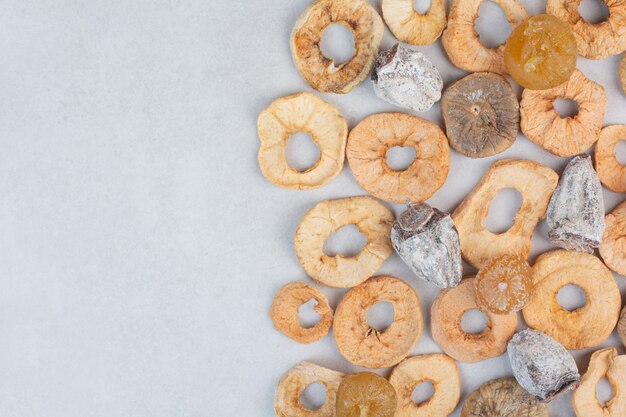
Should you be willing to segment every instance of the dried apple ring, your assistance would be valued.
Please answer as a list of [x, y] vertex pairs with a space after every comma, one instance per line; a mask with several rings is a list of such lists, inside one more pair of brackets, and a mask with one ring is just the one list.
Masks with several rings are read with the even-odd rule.
[[[574, 392], [572, 400], [575, 413], [579, 417], [623, 417], [626, 412], [626, 355], [619, 355], [615, 348], [610, 347], [599, 350], [593, 353], [586, 373], [582, 376], [579, 386]], [[612, 399], [608, 401], [604, 407], [598, 402], [596, 394], [596, 387], [598, 383], [605, 376], [613, 388], [614, 395]]]
[[[453, 412], [460, 400], [460, 380], [458, 368], [454, 360], [445, 354], [427, 354], [407, 358], [397, 365], [392, 371], [389, 380], [394, 387], [398, 395], [398, 406], [395, 417], [416, 417], [447, 416]], [[431, 382], [434, 388], [434, 393], [428, 400], [418, 405], [413, 402], [412, 394], [416, 386], [423, 382]]]
[[604, 186], [615, 192], [619, 192], [626, 193], [626, 166], [619, 163], [616, 157], [616, 146], [621, 140], [626, 140], [626, 124], [614, 125], [603, 128], [599, 136], [595, 149], [595, 167], [599, 177]]
[[619, 68], [619, 76], [622, 89], [625, 94], [626, 92], [626, 54], [624, 54], [621, 60]]
[[[411, 352], [422, 332], [423, 322], [419, 299], [412, 287], [398, 278], [390, 276], [377, 276], [369, 279], [363, 283], [349, 290], [342, 299], [336, 310], [333, 326], [333, 331], [336, 344], [340, 352], [347, 360], [356, 365], [371, 368], [381, 368], [393, 366], [402, 360]], [[394, 312], [394, 321], [386, 330], [379, 331], [369, 326], [366, 317], [367, 310], [372, 306], [380, 301], [387, 301], [393, 304]]]
[[[322, 284], [333, 287], [344, 288], [351, 287], [361, 283], [374, 274], [382, 264], [393, 252], [390, 236], [391, 230], [394, 220], [394, 214], [386, 207], [375, 199], [365, 196], [322, 201], [305, 214], [295, 234], [295, 248], [296, 254], [302, 266], [312, 279]], [[353, 257], [335, 256], [329, 256], [323, 253], [323, 245], [328, 236], [342, 227], [353, 223], [369, 240], [360, 253]]]
[[[258, 155], [259, 163], [264, 176], [271, 182], [279, 186], [286, 188], [303, 190], [321, 187], [338, 175], [343, 168], [348, 130], [347, 123], [336, 108], [311, 93], [300, 93], [293, 95], [279, 98], [261, 112], [258, 119], [258, 133], [261, 143]], [[312, 134], [312, 140], [320, 147], [320, 157], [316, 164], [303, 172], [299, 172], [288, 165], [285, 155], [285, 151], [290, 135], [300, 131]]]
[[423, 15], [418, 13], [414, 8], [414, 0], [383, 0], [382, 5], [383, 19], [396, 38], [402, 42], [408, 43], [414, 45], [428, 45], [434, 43], [441, 34], [446, 25], [446, 13], [444, 0], [432, 0], [428, 11]]
[[[332, 324], [333, 316], [333, 312], [326, 298], [320, 291], [313, 287], [299, 282], [292, 282], [280, 288], [273, 301], [270, 310], [270, 316], [274, 324], [275, 328], [288, 337], [300, 343], [307, 344], [320, 340], [327, 334]], [[298, 316], [299, 307], [311, 299], [315, 300], [314, 311], [320, 315], [320, 319], [313, 327], [307, 328], [303, 327], [299, 321]]]
[[[280, 380], [276, 390], [274, 404], [276, 415], [279, 417], [299, 417], [303, 416], [314, 417], [334, 417], [336, 408], [336, 393], [344, 374], [327, 368], [322, 367], [313, 363], [304, 361], [298, 364], [285, 373]], [[314, 383], [320, 383], [326, 388], [326, 397], [322, 406], [316, 410], [308, 410], [300, 403], [300, 396], [306, 387]]]
[[[431, 308], [431, 333], [434, 340], [446, 354], [459, 361], [466, 362], [476, 362], [500, 355], [506, 351], [508, 341], [516, 331], [518, 319], [516, 314], [502, 315], [496, 314], [482, 308], [479, 304], [475, 294], [475, 277], [463, 278], [457, 287], [444, 289], [438, 294]], [[488, 323], [486, 329], [481, 334], [472, 334], [464, 332], [461, 326], [461, 318], [467, 311], [478, 309], [488, 317]]]
[[[544, 90], [524, 90], [520, 104], [521, 118], [521, 130], [529, 139], [549, 152], [561, 157], [567, 157], [575, 155], [584, 151], [596, 142], [602, 127], [607, 101], [605, 90], [602, 86], [587, 78], [578, 70], [574, 70], [569, 80], [565, 83], [553, 88]], [[557, 98], [566, 98], [576, 101], [579, 107], [578, 113], [572, 117], [562, 118], [554, 108], [553, 103]]]
[[606, 265], [612, 270], [623, 276], [626, 276], [626, 201], [624, 201], [604, 217], [606, 226], [603, 236], [599, 252]]
[[[444, 133], [436, 124], [405, 113], [382, 113], [369, 116], [352, 129], [349, 135], [346, 153], [350, 167], [357, 182], [369, 193], [384, 200], [402, 203], [409, 199], [414, 203], [424, 201], [433, 195], [444, 183], [448, 175], [450, 159], [448, 142]], [[391, 170], [386, 161], [386, 152], [395, 146], [416, 148], [416, 158], [407, 169], [400, 171]]]
[[[533, 267], [533, 278], [535, 286], [531, 300], [522, 310], [525, 321], [531, 327], [544, 333], [558, 341], [567, 349], [576, 350], [597, 346], [606, 340], [616, 326], [620, 312], [621, 300], [619, 289], [612, 274], [598, 258], [589, 254], [559, 250], [556, 250], [540, 255]], [[556, 299], [560, 289], [571, 284], [580, 287], [586, 294], [586, 305], [571, 312], [561, 306]]]
[[[490, 259], [505, 255], [516, 255], [527, 258], [530, 251], [532, 234], [538, 222], [544, 216], [551, 196], [558, 182], [558, 175], [551, 169], [532, 161], [526, 160], [502, 159], [492, 165], [477, 185], [453, 213], [452, 217], [459, 233], [462, 254], [466, 261], [478, 268], [484, 266]], [[513, 226], [504, 233], [492, 233], [484, 226], [489, 209], [489, 204], [499, 191], [506, 188], [515, 188], [522, 196], [522, 204], [515, 216]]]
[[[298, 70], [304, 79], [315, 89], [322, 92], [347, 93], [366, 78], [372, 69], [384, 30], [384, 25], [382, 19], [367, 0], [316, 0], [300, 16], [293, 29], [290, 42], [293, 59]], [[322, 33], [329, 25], [334, 23], [341, 24], [351, 31], [354, 37], [354, 54], [346, 63], [336, 66], [333, 60], [324, 57], [320, 48]]]
[[626, 346], [626, 307], [625, 305], [621, 312], [619, 321], [618, 322], [617, 329], [618, 335], [623, 345]]
[[[496, 48], [489, 48], [481, 44], [479, 37], [474, 27], [475, 21], [478, 17], [479, 9], [484, 0], [453, 0], [448, 20], [448, 25], [442, 36], [442, 44], [453, 65], [470, 72], [477, 72], [486, 71], [501, 74], [507, 73], [504, 61], [504, 52], [505, 46], [501, 45]], [[526, 11], [516, 0], [492, 0], [502, 8], [509, 23], [514, 28], [528, 18]]]
[[595, 24], [587, 21], [580, 15], [578, 8], [582, 0], [547, 0], [546, 12], [569, 24], [577, 42], [578, 53], [588, 59], [599, 59], [618, 54], [626, 49], [626, 3], [622, 0], [602, 0], [608, 8], [609, 14], [607, 20]]

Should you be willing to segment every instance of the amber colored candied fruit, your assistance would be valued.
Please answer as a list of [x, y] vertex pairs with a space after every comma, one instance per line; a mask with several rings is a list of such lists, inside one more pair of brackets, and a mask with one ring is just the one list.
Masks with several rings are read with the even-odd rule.
[[372, 372], [360, 372], [344, 377], [337, 390], [336, 417], [393, 417], [397, 407], [397, 395], [393, 386], [384, 378]]
[[567, 81], [576, 67], [577, 45], [576, 40], [568, 25], [554, 16], [544, 14], [531, 17], [514, 29], [506, 43], [504, 58], [506, 67], [512, 78], [526, 89], [541, 90], [555, 87]]
[[476, 294], [480, 304], [492, 312], [498, 314], [510, 314], [521, 310], [529, 301], [533, 286], [532, 271], [529, 265], [522, 257], [516, 256], [501, 256], [493, 259], [482, 268], [479, 271], [476, 277], [475, 286]]

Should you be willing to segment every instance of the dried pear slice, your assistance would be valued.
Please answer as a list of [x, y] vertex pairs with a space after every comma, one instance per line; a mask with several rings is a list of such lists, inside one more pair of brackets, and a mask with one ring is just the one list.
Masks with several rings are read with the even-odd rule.
[[397, 39], [403, 42], [413, 45], [428, 45], [434, 43], [441, 34], [446, 25], [446, 13], [444, 0], [431, 0], [429, 10], [424, 14], [419, 14], [414, 8], [414, 0], [383, 0], [382, 5], [383, 17], [386, 24]]
[[460, 417], [511, 417], [515, 416], [532, 417], [549, 417], [547, 405], [540, 402], [521, 387], [514, 378], [503, 378], [490, 381], [482, 385], [475, 391], [470, 394], [464, 402]]

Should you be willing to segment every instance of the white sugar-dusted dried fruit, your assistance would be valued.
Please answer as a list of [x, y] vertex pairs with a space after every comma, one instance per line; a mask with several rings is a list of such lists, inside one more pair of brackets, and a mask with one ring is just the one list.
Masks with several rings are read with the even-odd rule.
[[396, 38], [402, 42], [414, 45], [426, 45], [434, 43], [441, 34], [446, 25], [446, 13], [444, 0], [431, 0], [429, 10], [424, 14], [420, 14], [414, 9], [414, 0], [383, 0], [382, 5], [383, 19]]
[[[329, 286], [343, 288], [351, 287], [364, 281], [376, 272], [382, 264], [393, 252], [390, 237], [390, 233], [394, 218], [394, 213], [374, 198], [363, 196], [332, 200], [322, 201], [305, 214], [296, 230], [294, 242], [296, 254], [302, 266], [311, 278], [318, 282]], [[341, 255], [332, 256], [326, 255], [323, 251], [324, 242], [332, 233], [349, 224], [354, 224], [369, 240], [359, 254], [351, 257], [345, 257]]]
[[379, 52], [372, 76], [374, 91], [378, 97], [396, 106], [420, 112], [428, 111], [441, 97], [443, 82], [438, 70], [426, 56], [420, 52], [408, 49], [399, 44], [395, 44], [392, 48]]
[[621, 164], [616, 157], [616, 145], [623, 140], [626, 140], [626, 124], [605, 126], [600, 133], [599, 138], [595, 147], [595, 166], [599, 177], [603, 185], [607, 188], [615, 192], [626, 193], [626, 165]]
[[507, 350], [514, 376], [519, 384], [531, 394], [541, 401], [549, 402], [557, 396], [565, 393], [575, 388], [580, 378], [574, 358], [562, 345], [544, 333], [531, 329], [525, 329], [512, 337], [508, 344]]
[[594, 169], [590, 155], [582, 154], [575, 157], [568, 163], [552, 196], [547, 211], [546, 220], [548, 227], [548, 238], [551, 243], [568, 250], [589, 253], [600, 246], [605, 227], [604, 214], [604, 203], [601, 183]]
[[470, 394], [465, 401], [461, 413], [461, 417], [549, 417], [547, 405], [539, 401], [520, 386], [514, 378], [502, 378], [487, 382], [482, 385], [475, 391]]
[[599, 251], [604, 263], [612, 270], [623, 276], [626, 276], [626, 201], [624, 201], [609, 213], [605, 218], [606, 228]]
[[[301, 362], [292, 368], [283, 375], [279, 382], [276, 390], [274, 404], [276, 415], [279, 417], [300, 417], [304, 416], [313, 417], [334, 417], [336, 408], [336, 393], [344, 374], [330, 369], [325, 368], [310, 362]], [[326, 391], [326, 397], [324, 402], [321, 407], [316, 410], [308, 410], [300, 403], [300, 396], [306, 387], [314, 383], [319, 383], [323, 385]]]
[[[367, 0], [316, 0], [304, 11], [295, 24], [291, 36], [291, 49], [294, 62], [302, 77], [315, 89], [322, 92], [347, 93], [366, 78], [371, 71], [384, 31], [384, 24], [380, 16]], [[325, 57], [320, 48], [320, 44], [323, 31], [333, 23], [341, 24], [353, 33], [355, 54], [346, 62], [337, 66], [334, 61]]]
[[[579, 387], [575, 391], [572, 398], [573, 407], [577, 417], [623, 417], [626, 412], [626, 355], [619, 355], [615, 348], [610, 347], [596, 351], [592, 354], [587, 371], [581, 378]], [[598, 382], [605, 376], [613, 388], [614, 396], [603, 407], [598, 401], [596, 394], [596, 389]]]
[[[258, 159], [262, 173], [271, 182], [279, 186], [286, 188], [303, 190], [321, 187], [337, 176], [343, 168], [348, 130], [347, 123], [336, 108], [311, 93], [300, 93], [293, 95], [279, 98], [261, 112], [258, 119], [258, 133], [261, 144], [258, 155]], [[290, 136], [299, 131], [310, 133], [313, 141], [320, 147], [320, 157], [316, 164], [301, 173], [288, 165], [285, 154], [285, 150]]]
[[[390, 276], [379, 276], [370, 279], [348, 291], [341, 301], [336, 310], [333, 326], [333, 332], [336, 344], [340, 352], [347, 360], [356, 365], [371, 368], [382, 368], [395, 365], [407, 356], [411, 351], [422, 333], [423, 321], [418, 297], [410, 285], [397, 278]], [[394, 321], [386, 330], [379, 331], [369, 326], [366, 317], [367, 310], [375, 304], [382, 301], [386, 301], [392, 303], [394, 310]]]
[[408, 264], [418, 277], [434, 284], [441, 288], [453, 287], [459, 284], [462, 276], [462, 265], [458, 233], [449, 214], [431, 207], [424, 203], [418, 204], [408, 204], [407, 210], [402, 213], [394, 223], [391, 232], [391, 239], [394, 248], [404, 262]]

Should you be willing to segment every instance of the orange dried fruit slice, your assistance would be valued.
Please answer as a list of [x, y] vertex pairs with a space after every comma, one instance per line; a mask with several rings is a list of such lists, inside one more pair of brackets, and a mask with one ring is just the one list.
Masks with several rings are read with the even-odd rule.
[[514, 313], [522, 309], [528, 302], [531, 296], [533, 285], [532, 270], [524, 258], [517, 256], [502, 256], [493, 259], [480, 269], [476, 277], [476, 293], [480, 304], [492, 312], [498, 314], [509, 314]]
[[384, 378], [372, 372], [360, 372], [344, 377], [337, 391], [336, 417], [393, 417], [397, 407], [397, 395], [392, 385]]

